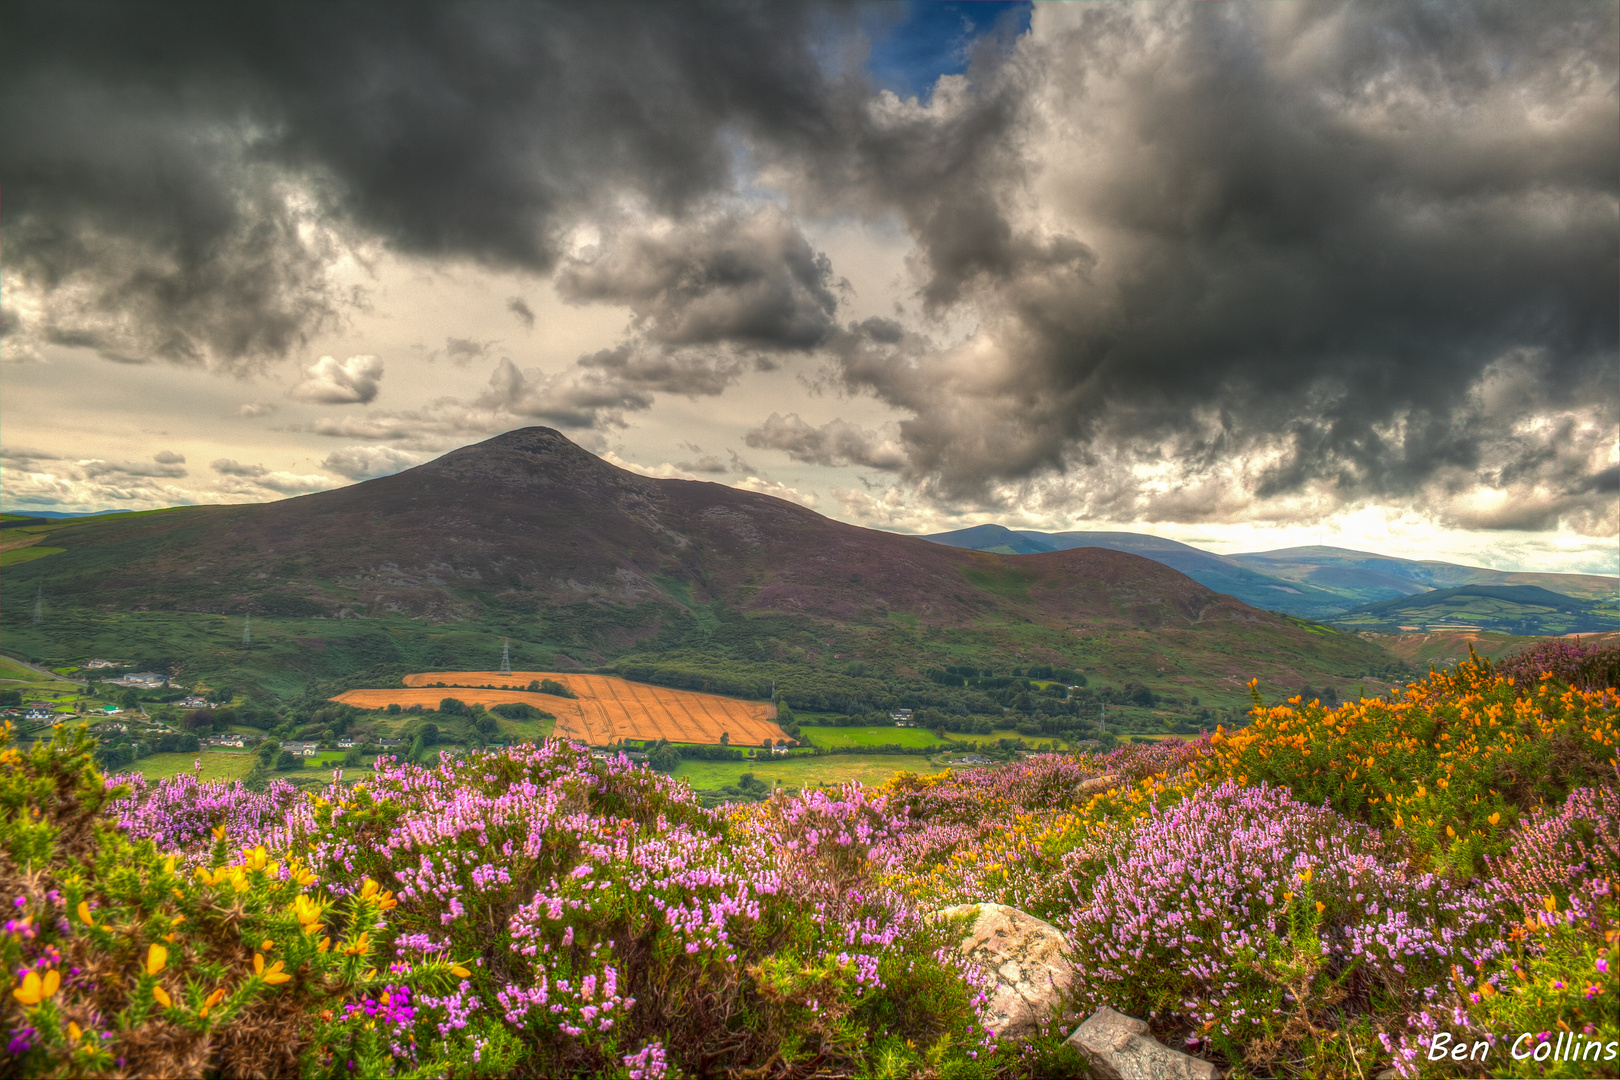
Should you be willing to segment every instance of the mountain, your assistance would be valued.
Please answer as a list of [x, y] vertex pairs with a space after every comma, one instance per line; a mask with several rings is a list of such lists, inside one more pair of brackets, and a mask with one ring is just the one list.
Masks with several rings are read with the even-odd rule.
[[[325, 642], [360, 635], [372, 660], [431, 655], [453, 662], [458, 632], [508, 637], [529, 662], [601, 664], [630, 655], [683, 653], [749, 664], [869, 665], [874, 672], [913, 677], [931, 667], [978, 661], [1066, 664], [1111, 680], [1214, 686], [1234, 696], [1251, 675], [1281, 686], [1330, 675], [1348, 679], [1385, 669], [1391, 659], [1375, 646], [1245, 605], [1152, 560], [1116, 550], [1078, 548], [1014, 557], [971, 551], [836, 522], [790, 502], [713, 483], [651, 478], [615, 468], [549, 429], [528, 427], [461, 449], [411, 470], [328, 492], [257, 505], [186, 508], [46, 524], [52, 553], [8, 568], [0, 581], [0, 625], [10, 646], [37, 655], [79, 655], [94, 634], [112, 650], [129, 634], [167, 633], [171, 652], [188, 641], [245, 636], [239, 618], [228, 629], [217, 616], [252, 612], [261, 644], [280, 640], [274, 620], [304, 620], [305, 653], [284, 646], [312, 671], [336, 669]], [[38, 589], [52, 617], [36, 625], [30, 617]]]
[[[1593, 627], [1608, 613], [1607, 629], [1615, 629], [1615, 605], [1620, 599], [1620, 579], [1595, 575], [1511, 572], [1433, 561], [1418, 561], [1331, 547], [1306, 547], [1222, 557], [1182, 543], [1143, 534], [1123, 532], [1075, 532], [1051, 533], [984, 525], [923, 537], [930, 541], [960, 548], [1014, 554], [1096, 547], [1129, 552], [1171, 566], [1211, 589], [1231, 595], [1255, 607], [1336, 623], [1367, 605], [1464, 586], [1532, 587], [1601, 606], [1584, 614], [1580, 626]], [[1537, 611], [1477, 604], [1470, 609], [1470, 624], [1507, 633], [1560, 633], [1526, 627], [1563, 625], [1566, 620], [1543, 620]], [[1387, 625], [1381, 614], [1357, 614], [1346, 626]], [[1401, 620], [1409, 623], [1426, 621], [1415, 616]]]
[[7, 518], [24, 518], [53, 520], [103, 516], [108, 515], [131, 513], [127, 510], [111, 510], [76, 512], [69, 512], [38, 510], [5, 511], [0, 517]]
[[1351, 629], [1390, 632], [1402, 630], [1435, 631], [1456, 628], [1493, 628], [1517, 635], [1551, 635], [1610, 632], [1620, 628], [1613, 604], [1579, 599], [1530, 585], [1468, 585], [1459, 587], [1433, 590], [1358, 607], [1334, 619], [1335, 625]]
[[1338, 595], [1309, 583], [1295, 582], [1251, 568], [1235, 560], [1168, 539], [1130, 532], [1083, 532], [1046, 533], [1030, 530], [1011, 530], [992, 524], [923, 537], [933, 542], [959, 548], [1008, 554], [1022, 554], [1091, 548], [1128, 552], [1170, 566], [1210, 589], [1234, 597], [1256, 607], [1306, 618], [1327, 619], [1342, 612], [1348, 606]]
[[1502, 571], [1436, 561], [1420, 561], [1331, 547], [1312, 546], [1230, 556], [1235, 561], [1253, 569], [1301, 585], [1310, 584], [1362, 604], [1438, 589], [1472, 585], [1535, 586], [1582, 600], [1615, 602], [1620, 596], [1620, 579], [1610, 576]]

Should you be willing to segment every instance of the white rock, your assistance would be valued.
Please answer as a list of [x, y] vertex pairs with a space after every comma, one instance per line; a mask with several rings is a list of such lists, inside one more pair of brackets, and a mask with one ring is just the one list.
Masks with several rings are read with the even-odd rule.
[[1220, 1072], [1213, 1064], [1167, 1047], [1152, 1038], [1144, 1021], [1126, 1016], [1104, 1006], [1084, 1021], [1067, 1040], [1087, 1061], [1092, 1076], [1098, 1080], [1219, 1080]]
[[957, 905], [936, 912], [934, 918], [949, 919], [966, 916], [973, 919], [960, 947], [965, 955], [998, 980], [986, 1008], [985, 1025], [1002, 1037], [1033, 1036], [1040, 1021], [1064, 1022], [1069, 1017], [1058, 1014], [1075, 975], [1069, 957], [1071, 947], [1061, 932], [1050, 924], [1011, 906], [986, 903]]

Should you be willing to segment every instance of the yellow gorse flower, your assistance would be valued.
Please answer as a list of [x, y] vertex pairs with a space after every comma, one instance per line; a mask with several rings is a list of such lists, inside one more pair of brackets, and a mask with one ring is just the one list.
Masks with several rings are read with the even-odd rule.
[[25, 974], [22, 984], [13, 990], [14, 997], [25, 1006], [36, 1005], [54, 995], [60, 986], [60, 974], [55, 968], [46, 972], [43, 978], [36, 972], [30, 971]]
[[70, 1021], [68, 1025], [68, 1033], [70, 1041], [77, 1043], [82, 1037], [82, 1030], [77, 1023]]
[[154, 943], [149, 946], [146, 962], [146, 973], [151, 976], [156, 976], [166, 967], [168, 954], [167, 950], [164, 946]]
[[77, 913], [81, 920], [87, 925], [94, 925], [94, 919], [89, 905], [87, 900], [81, 900], [77, 906]]
[[155, 1001], [166, 1008], [171, 1007], [173, 1003], [171, 997], [161, 985], [158, 985], [153, 987], [153, 996]]

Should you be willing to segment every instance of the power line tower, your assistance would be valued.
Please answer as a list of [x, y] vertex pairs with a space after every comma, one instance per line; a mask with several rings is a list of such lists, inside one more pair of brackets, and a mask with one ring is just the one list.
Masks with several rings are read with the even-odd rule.
[[42, 589], [42, 583], [36, 584], [36, 597], [34, 605], [32, 621], [35, 626], [42, 624], [43, 612]]
[[245, 613], [244, 632], [241, 646], [245, 649], [251, 648], [252, 643], [251, 638], [251, 611]]
[[509, 638], [503, 641], [503, 656], [500, 670], [500, 674], [510, 676], [512, 672], [509, 643]]

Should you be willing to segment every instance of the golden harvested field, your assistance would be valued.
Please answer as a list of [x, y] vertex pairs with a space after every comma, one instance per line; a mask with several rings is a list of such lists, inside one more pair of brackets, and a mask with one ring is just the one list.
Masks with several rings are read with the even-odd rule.
[[[765, 739], [786, 740], [787, 736], [775, 722], [773, 705], [695, 692], [656, 687], [609, 676], [548, 672], [516, 672], [506, 676], [493, 672], [438, 672], [408, 675], [403, 680], [411, 690], [351, 690], [333, 700], [374, 710], [392, 703], [435, 707], [445, 696], [483, 706], [520, 701], [557, 716], [554, 735], [596, 745], [607, 745], [625, 738], [640, 740], [664, 738], [677, 742], [716, 744], [725, 732], [734, 746], [760, 746]], [[570, 699], [518, 689], [481, 689], [485, 686], [526, 687], [532, 681], [549, 678], [564, 684], [579, 697]]]

